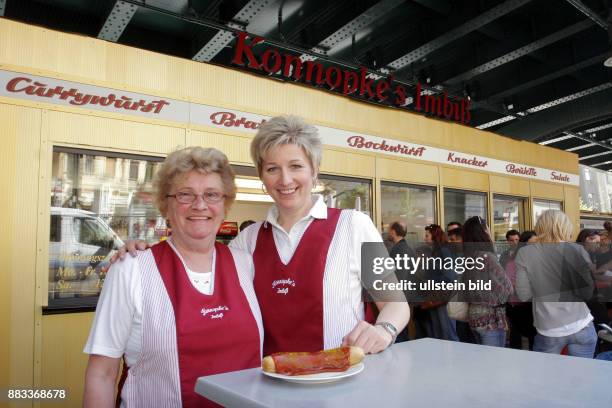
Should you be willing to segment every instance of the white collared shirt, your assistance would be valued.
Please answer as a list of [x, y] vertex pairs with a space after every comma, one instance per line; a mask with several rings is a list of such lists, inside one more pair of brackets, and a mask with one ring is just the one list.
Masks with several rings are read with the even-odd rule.
[[[328, 253], [325, 266], [323, 292], [324, 326], [324, 348], [332, 348], [341, 346], [343, 337], [351, 331], [364, 317], [364, 309], [361, 294], [361, 243], [366, 242], [382, 242], [382, 238], [369, 217], [365, 214], [354, 210], [342, 210]], [[321, 196], [316, 195], [312, 197], [314, 203], [309, 213], [295, 224], [289, 231], [285, 231], [278, 223], [278, 208], [274, 205], [270, 208], [265, 222], [271, 224], [275, 244], [281, 261], [285, 264], [289, 263], [307, 228], [314, 219], [327, 219], [327, 208]], [[264, 222], [257, 222], [244, 230], [230, 243], [230, 247], [242, 249], [254, 254], [259, 230]]]

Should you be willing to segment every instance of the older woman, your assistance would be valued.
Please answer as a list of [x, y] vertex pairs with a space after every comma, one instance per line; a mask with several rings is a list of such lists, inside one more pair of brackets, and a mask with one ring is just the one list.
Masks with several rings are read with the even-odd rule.
[[592, 358], [595, 350], [597, 339], [593, 323], [593, 317], [583, 300], [589, 299], [593, 292], [593, 282], [590, 274], [593, 268], [589, 255], [580, 245], [568, 242], [572, 238], [573, 226], [567, 215], [558, 210], [549, 210], [542, 213], [535, 226], [535, 231], [538, 237], [537, 243], [523, 247], [518, 253], [515, 260], [517, 273], [516, 292], [519, 298], [525, 301], [533, 298], [533, 308], [534, 322], [537, 332], [534, 342], [534, 351], [559, 354], [566, 345], [569, 355]]
[[112, 266], [107, 276], [98, 304], [96, 314], [85, 350], [90, 356], [86, 374], [84, 405], [92, 407], [114, 407], [114, 393], [120, 358], [124, 357], [127, 373], [120, 394], [122, 406], [216, 406], [194, 393], [196, 377], [259, 366], [261, 357], [262, 329], [260, 312], [252, 285], [253, 267], [251, 255], [215, 242], [216, 233], [235, 197], [234, 173], [226, 157], [218, 150], [195, 147], [176, 151], [168, 156], [156, 177], [156, 203], [161, 213], [171, 223], [173, 234], [168, 240]]
[[380, 313], [375, 323], [366, 323], [361, 282], [361, 243], [366, 242], [382, 242], [381, 237], [369, 217], [358, 211], [327, 208], [322, 197], [310, 194], [316, 183], [322, 156], [322, 144], [316, 128], [295, 116], [274, 117], [262, 125], [251, 144], [251, 156], [267, 192], [275, 201], [264, 222], [259, 222], [245, 229], [230, 245], [234, 247], [244, 249], [253, 254], [255, 266], [255, 288], [264, 319], [264, 353], [295, 350], [310, 351], [348, 345], [360, 346], [368, 353], [380, 352], [393, 343], [397, 333], [405, 327], [409, 318], [409, 308], [405, 302], [376, 302]]
[[[317, 128], [294, 116], [273, 117], [262, 124], [251, 144], [251, 156], [265, 189], [275, 202], [269, 211], [265, 221], [253, 224], [240, 233], [229, 246], [246, 250], [253, 255], [255, 266], [255, 288], [261, 309], [264, 323], [264, 354], [280, 351], [312, 351], [348, 345], [360, 346], [367, 353], [377, 353], [388, 347], [408, 322], [410, 313], [406, 302], [375, 302], [380, 312], [376, 321], [366, 322], [361, 283], [361, 243], [366, 242], [382, 242], [382, 238], [368, 216], [358, 211], [327, 208], [322, 198], [311, 193], [315, 186], [322, 157], [322, 145]], [[132, 242], [127, 244], [132, 254], [135, 247], [143, 248], [145, 244]]]

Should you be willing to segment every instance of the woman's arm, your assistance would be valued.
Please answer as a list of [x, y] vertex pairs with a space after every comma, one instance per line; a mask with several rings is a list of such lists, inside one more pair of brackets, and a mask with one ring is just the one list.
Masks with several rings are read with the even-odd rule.
[[526, 250], [522, 249], [517, 253], [515, 260], [516, 274], [516, 282], [515, 291], [518, 297], [522, 301], [527, 301], [531, 299], [533, 295], [532, 293], [531, 286], [527, 271], [527, 260], [525, 256]]
[[[391, 344], [392, 336], [381, 326], [372, 325], [364, 321], [360, 321], [344, 339], [343, 345], [352, 345], [362, 347], [366, 353], [377, 353], [384, 350]], [[352, 249], [353, 253], [350, 254], [351, 272], [360, 276], [365, 272], [361, 270], [361, 247], [363, 242], [380, 242], [382, 246], [382, 238], [368, 216], [359, 212], [354, 212], [352, 222]], [[398, 301], [389, 302], [381, 301], [377, 301], [376, 305], [380, 312], [376, 322], [386, 322], [390, 323], [399, 331], [403, 330], [407, 324], [410, 317], [410, 310], [407, 302], [404, 297], [403, 292], [399, 292]]]
[[113, 408], [115, 405], [115, 386], [119, 369], [120, 358], [114, 358], [98, 355], [90, 355], [86, 371], [83, 407], [88, 408]]

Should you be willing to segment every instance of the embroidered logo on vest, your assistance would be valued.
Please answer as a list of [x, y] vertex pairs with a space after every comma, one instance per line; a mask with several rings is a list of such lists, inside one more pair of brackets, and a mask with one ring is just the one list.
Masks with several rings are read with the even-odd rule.
[[272, 282], [272, 289], [276, 289], [276, 293], [279, 294], [287, 295], [289, 290], [289, 287], [294, 287], [296, 286], [295, 281], [290, 278], [286, 278], [288, 279], [282, 279], [276, 280]]
[[224, 317], [224, 313], [225, 311], [229, 311], [229, 307], [222, 305], [224, 306], [219, 306], [212, 308], [202, 308], [200, 312], [204, 317], [205, 317], [210, 314], [209, 318], [212, 319], [221, 319]]

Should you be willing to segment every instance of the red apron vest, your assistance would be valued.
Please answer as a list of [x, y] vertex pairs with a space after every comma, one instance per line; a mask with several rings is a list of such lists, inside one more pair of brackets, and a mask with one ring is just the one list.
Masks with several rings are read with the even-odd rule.
[[287, 266], [283, 264], [276, 248], [271, 226], [265, 223], [260, 227], [254, 253], [255, 274], [254, 285], [263, 318], [264, 334], [264, 355], [285, 351], [318, 351], [324, 348], [323, 319], [323, 282], [327, 255], [342, 210], [327, 208], [327, 219], [315, 219], [310, 223]]
[[219, 243], [215, 243], [216, 255], [216, 263], [214, 279], [214, 293], [209, 296], [198, 292], [191, 283], [180, 259], [166, 241], [151, 248], [157, 266], [174, 309], [182, 402], [184, 407], [206, 407], [218, 405], [194, 393], [196, 379], [201, 376], [210, 375], [260, 366], [260, 343], [258, 327], [245, 295], [240, 285], [233, 257], [228, 247]]

